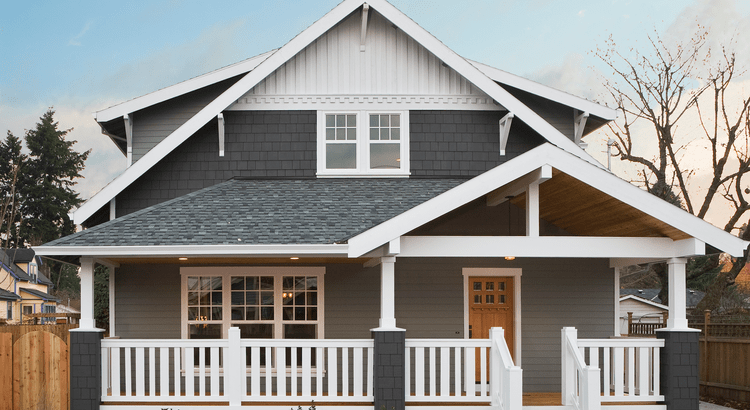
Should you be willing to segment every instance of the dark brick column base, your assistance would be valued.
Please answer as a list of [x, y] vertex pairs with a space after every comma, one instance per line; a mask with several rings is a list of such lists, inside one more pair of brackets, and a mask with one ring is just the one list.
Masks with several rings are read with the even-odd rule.
[[374, 329], [372, 333], [374, 341], [374, 377], [373, 386], [375, 410], [405, 410], [405, 330], [392, 330], [382, 331]]
[[80, 410], [99, 410], [101, 401], [101, 341], [103, 333], [99, 331], [83, 331], [71, 330], [70, 335], [70, 403], [71, 409]]
[[660, 373], [661, 391], [665, 398], [665, 402], [668, 410], [699, 410], [699, 332], [685, 331], [657, 331], [657, 338], [665, 340], [665, 347], [660, 350]]

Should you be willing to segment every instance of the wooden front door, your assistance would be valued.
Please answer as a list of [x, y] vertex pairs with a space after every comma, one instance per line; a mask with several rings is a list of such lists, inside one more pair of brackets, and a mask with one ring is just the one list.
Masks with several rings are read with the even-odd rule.
[[[505, 331], [505, 339], [512, 356], [514, 356], [514, 322], [513, 277], [469, 277], [469, 338], [489, 339], [489, 330], [493, 327], [502, 327]], [[476, 374], [477, 380], [480, 380], [480, 355], [477, 354]]]

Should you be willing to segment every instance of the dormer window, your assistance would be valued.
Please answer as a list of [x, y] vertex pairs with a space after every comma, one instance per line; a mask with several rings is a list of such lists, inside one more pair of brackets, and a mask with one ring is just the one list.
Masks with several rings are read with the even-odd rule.
[[31, 278], [31, 283], [32, 283], [36, 284], [38, 280], [37, 277], [37, 272], [38, 266], [35, 260], [33, 260], [29, 263], [28, 268], [28, 273]]
[[318, 112], [318, 175], [323, 176], [407, 176], [409, 172], [408, 159], [408, 111], [364, 111]]

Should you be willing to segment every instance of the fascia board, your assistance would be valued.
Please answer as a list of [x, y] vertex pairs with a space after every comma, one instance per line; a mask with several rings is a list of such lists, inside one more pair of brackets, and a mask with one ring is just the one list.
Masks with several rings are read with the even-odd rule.
[[457, 54], [424, 29], [385, 0], [369, 0], [368, 4], [437, 57], [495, 100], [553, 144], [599, 167], [604, 168], [601, 164], [545, 120], [465, 59]]
[[486, 194], [518, 179], [544, 165], [552, 146], [545, 144], [521, 155], [508, 162], [469, 180], [407, 211], [360, 234], [349, 239], [349, 257], [359, 257], [408, 232]]
[[36, 247], [37, 254], [48, 257], [76, 255], [101, 258], [124, 257], [241, 257], [245, 256], [254, 257], [287, 256], [341, 256], [346, 257], [348, 253], [348, 244], [327, 244], [323, 245], [311, 244], [297, 244], [293, 245], [277, 244], [264, 244], [262, 245], [173, 245], [151, 246], [44, 246]]
[[493, 80], [551, 100], [591, 114], [609, 121], [617, 119], [617, 110], [608, 107], [565, 92], [504, 71], [488, 65], [471, 60], [467, 60], [473, 65], [486, 75]]
[[672, 205], [653, 195], [625, 181], [609, 172], [595, 169], [591, 165], [581, 161], [568, 153], [558, 150], [558, 154], [550, 163], [553, 167], [603, 192], [671, 226], [684, 232], [690, 236], [706, 243], [710, 244], [735, 257], [741, 257], [749, 243], [724, 231], [682, 209]]
[[179, 83], [133, 99], [96, 112], [94, 116], [97, 122], [101, 123], [109, 121], [162, 102], [236, 76], [253, 70], [267, 58], [277, 50], [273, 50], [245, 60], [219, 69]]
[[360, 0], [346, 0], [328, 13], [271, 55], [227, 90], [174, 131], [156, 146], [93, 197], [84, 203], [74, 214], [74, 223], [79, 224], [85, 222], [89, 217], [166, 156], [213, 118], [257, 84], [340, 21], [346, 17], [364, 2]]
[[669, 307], [665, 305], [655, 302], [633, 295], [628, 295], [620, 297], [619, 301], [621, 302], [629, 299], [641, 303], [649, 305], [665, 310], [669, 311]]

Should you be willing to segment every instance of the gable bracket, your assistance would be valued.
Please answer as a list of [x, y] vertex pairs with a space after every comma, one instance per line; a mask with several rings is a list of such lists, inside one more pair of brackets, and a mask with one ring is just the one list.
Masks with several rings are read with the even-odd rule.
[[586, 123], [589, 116], [589, 112], [583, 112], [579, 114], [579, 110], [574, 110], [574, 142], [583, 148], [586, 147], [582, 145], [588, 145], [581, 142], [581, 141]]
[[500, 155], [503, 156], [505, 155], [505, 150], [507, 142], [512, 121], [514, 117], [514, 114], [509, 112], [499, 121], [500, 131], [499, 141], [500, 143]]
[[219, 156], [224, 158], [225, 136], [225, 123], [223, 113], [218, 113], [218, 128], [219, 150]]
[[364, 2], [361, 15], [362, 16], [361, 25], [361, 38], [360, 51], [363, 52], [365, 51], [365, 44], [367, 32], [368, 17], [369, 11], [369, 5]]
[[129, 167], [132, 165], [133, 161], [132, 147], [133, 143], [133, 124], [132, 115], [127, 114], [123, 116], [126, 134], [126, 140], [127, 148], [126, 152], [127, 158], [127, 166]]

